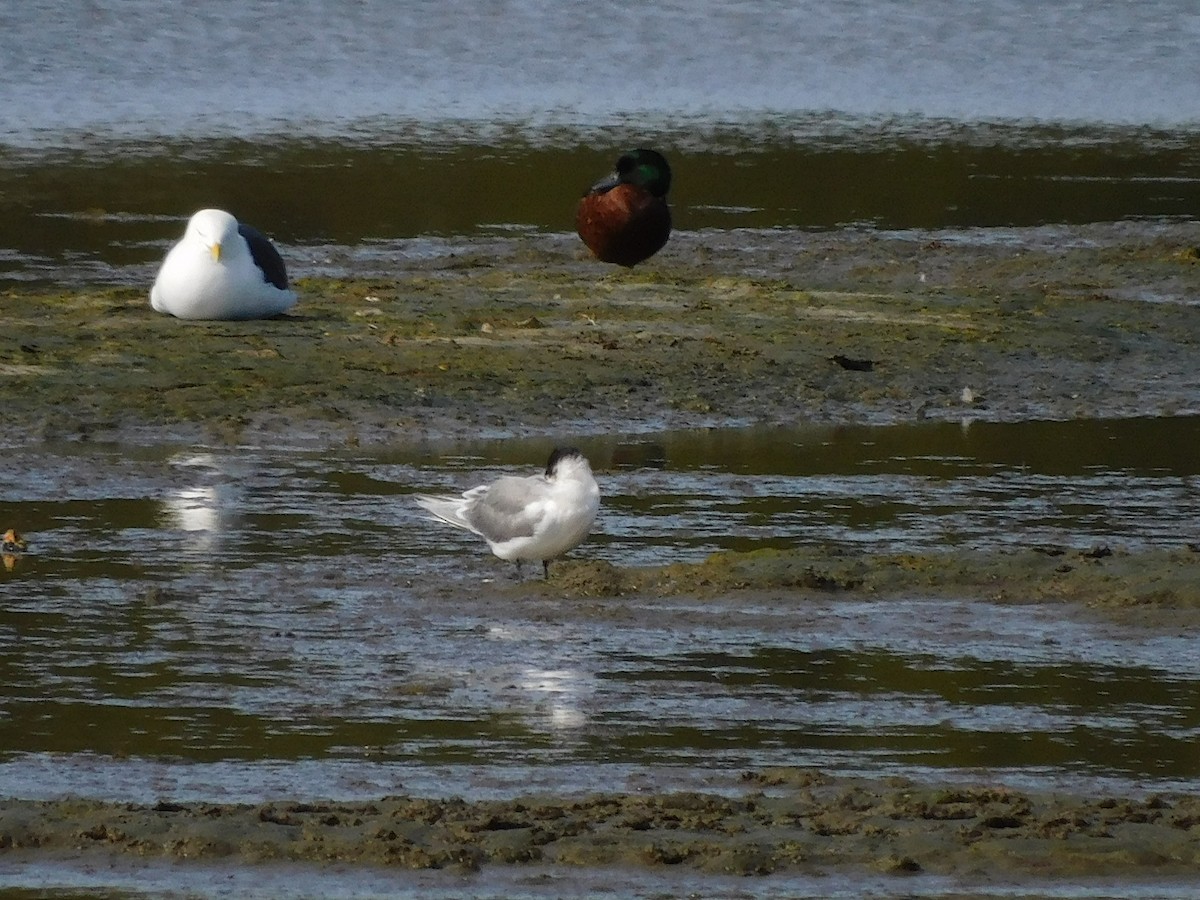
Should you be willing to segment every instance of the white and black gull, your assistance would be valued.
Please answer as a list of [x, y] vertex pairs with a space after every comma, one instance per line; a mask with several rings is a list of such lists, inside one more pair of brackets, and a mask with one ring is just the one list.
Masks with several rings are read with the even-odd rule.
[[168, 253], [160, 269], [150, 294], [152, 309], [185, 319], [232, 320], [268, 318], [283, 313], [296, 303], [297, 295], [289, 287], [285, 264], [278, 251], [264, 234], [251, 226], [239, 223], [235, 217], [223, 210], [203, 208], [190, 218], [184, 236]]
[[544, 472], [525, 477], [504, 476], [489, 484], [477, 486], [459, 495], [416, 495], [414, 500], [437, 520], [473, 532], [487, 541], [493, 554], [504, 560], [516, 562], [519, 578], [522, 560], [541, 561], [545, 577], [549, 575], [549, 562], [581, 544], [589, 534], [599, 508], [600, 492], [587, 459], [579, 450], [571, 447], [558, 447], [551, 453]]

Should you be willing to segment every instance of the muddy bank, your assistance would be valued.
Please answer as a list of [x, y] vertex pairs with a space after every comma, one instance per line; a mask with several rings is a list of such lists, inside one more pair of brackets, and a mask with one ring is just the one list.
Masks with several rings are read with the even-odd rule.
[[1168, 628], [1200, 625], [1200, 549], [1200, 545], [1175, 550], [1132, 553], [1100, 546], [1083, 550], [1052, 546], [1021, 550], [967, 551], [921, 554], [870, 554], [807, 548], [716, 553], [700, 564], [681, 563], [658, 567], [622, 568], [605, 562], [571, 561], [555, 565], [550, 583], [538, 588], [548, 596], [618, 596], [625, 595], [718, 597], [737, 591], [793, 593], [800, 601], [805, 595], [836, 595], [855, 598], [963, 596], [1011, 603], [1060, 602], [1088, 609], [1109, 618]]
[[953, 234], [742, 232], [679, 234], [651, 263], [627, 273], [583, 259], [577, 240], [538, 235], [482, 245], [466, 241], [448, 258], [396, 263], [394, 276], [345, 279], [299, 277], [296, 314], [265, 323], [186, 323], [150, 311], [145, 286], [61, 292], [18, 286], [3, 292], [7, 326], [0, 338], [0, 372], [5, 392], [6, 442], [40, 439], [202, 440], [272, 444], [413, 441], [459, 436], [655, 430], [663, 427], [758, 422], [895, 422], [928, 418], [1001, 420], [1175, 414], [1200, 408], [1200, 373], [1194, 365], [1200, 340], [1200, 266], [1189, 227], [1136, 224]]
[[8, 854], [108, 854], [200, 860], [348, 862], [418, 868], [477, 868], [490, 864], [544, 863], [574, 865], [685, 866], [713, 873], [753, 875], [851, 865], [901, 874], [923, 872], [966, 875], [1002, 870], [1009, 878], [1119, 875], [1179, 875], [1193, 872], [1200, 861], [1200, 799], [1188, 796], [1145, 797], [1032, 795], [993, 786], [924, 786], [897, 779], [884, 782], [834, 778], [815, 771], [787, 769], [745, 773], [746, 794], [735, 798], [692, 793], [642, 796], [603, 794], [571, 798], [530, 796], [507, 801], [474, 802], [389, 796], [370, 803], [278, 803], [246, 805], [160, 803], [153, 806], [106, 804], [84, 800], [49, 802], [0, 801], [0, 844]]

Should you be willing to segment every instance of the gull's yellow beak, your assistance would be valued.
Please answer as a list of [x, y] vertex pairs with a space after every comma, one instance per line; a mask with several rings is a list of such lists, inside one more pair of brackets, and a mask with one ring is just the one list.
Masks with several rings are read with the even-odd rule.
[[213, 260], [219, 262], [221, 255], [221, 245], [219, 241], [211, 245], [210, 250]]

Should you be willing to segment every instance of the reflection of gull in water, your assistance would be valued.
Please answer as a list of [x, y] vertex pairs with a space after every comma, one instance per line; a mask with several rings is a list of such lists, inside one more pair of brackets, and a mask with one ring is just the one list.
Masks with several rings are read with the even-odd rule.
[[162, 504], [166, 526], [187, 533], [187, 543], [192, 549], [203, 552], [213, 552], [220, 542], [222, 527], [221, 494], [216, 486], [194, 486], [173, 490], [171, 494], [163, 499]]
[[218, 531], [220, 523], [219, 496], [216, 487], [206, 486], [181, 488], [164, 500], [164, 506], [172, 526], [184, 531]]
[[222, 471], [217, 459], [208, 452], [189, 455], [177, 455], [170, 460], [171, 465], [186, 474], [194, 483], [170, 490], [161, 502], [166, 527], [189, 533], [189, 542], [198, 550], [212, 550], [217, 543], [224, 526], [230, 501], [227, 488], [215, 482], [222, 478]]

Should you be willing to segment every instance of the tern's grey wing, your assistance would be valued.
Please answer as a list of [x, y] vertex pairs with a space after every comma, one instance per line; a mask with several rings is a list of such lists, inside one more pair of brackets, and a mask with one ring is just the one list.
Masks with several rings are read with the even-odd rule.
[[473, 530], [470, 524], [463, 518], [463, 513], [466, 508], [466, 500], [468, 495], [419, 495], [414, 495], [415, 502], [430, 513], [438, 520], [450, 525], [467, 530]]
[[466, 517], [474, 530], [486, 539], [494, 543], [501, 543], [516, 538], [533, 536], [544, 514], [544, 502], [548, 493], [548, 485], [542, 476], [533, 476], [528, 478], [504, 477], [494, 482], [480, 498], [472, 504]]

